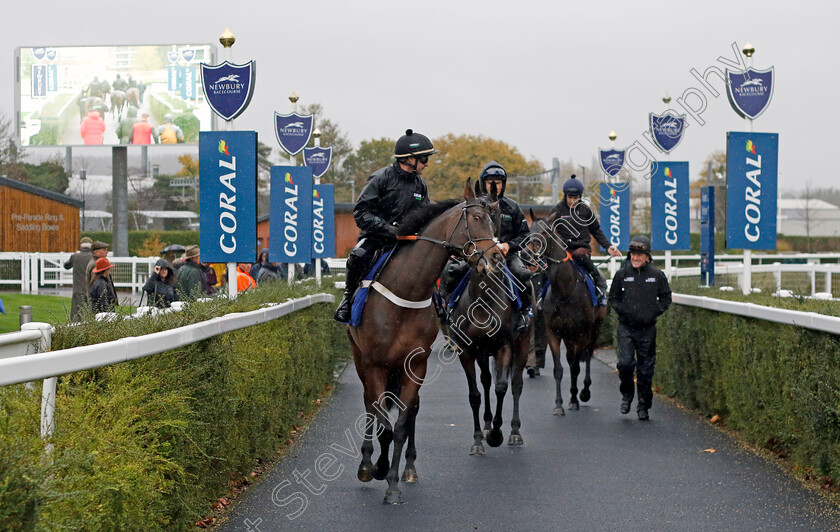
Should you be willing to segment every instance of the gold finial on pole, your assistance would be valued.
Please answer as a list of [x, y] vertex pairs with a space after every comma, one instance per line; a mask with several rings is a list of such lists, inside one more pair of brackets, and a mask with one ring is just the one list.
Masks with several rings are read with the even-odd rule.
[[609, 138], [611, 141], [615, 141], [617, 137], [617, 134], [613, 131], [612, 130], [609, 134]]
[[236, 39], [234, 34], [226, 27], [225, 31], [221, 34], [219, 38], [219, 42], [223, 45], [224, 48], [231, 48], [235, 42]]
[[744, 45], [742, 52], [746, 57], [751, 58], [755, 52], [755, 49], [753, 45], [752, 46], [749, 42]]
[[299, 100], [299, 97], [295, 91], [293, 91], [288, 97], [290, 101], [294, 104]]
[[666, 90], [665, 96], [662, 99], [663, 103], [667, 104], [666, 105], [670, 103], [671, 99]]

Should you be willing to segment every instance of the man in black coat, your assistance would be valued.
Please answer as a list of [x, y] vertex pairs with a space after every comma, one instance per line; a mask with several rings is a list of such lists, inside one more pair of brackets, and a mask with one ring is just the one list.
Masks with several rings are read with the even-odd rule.
[[437, 152], [428, 137], [408, 129], [395, 145], [395, 161], [392, 165], [379, 169], [370, 176], [355, 205], [354, 218], [361, 232], [356, 245], [348, 256], [346, 266], [347, 270], [345, 292], [334, 317], [339, 322], [345, 323], [350, 321], [350, 305], [353, 295], [371, 264], [377, 250], [394, 245], [396, 241], [394, 229], [411, 211], [429, 202], [427, 188], [421, 176], [422, 172], [429, 164], [429, 157]]
[[655, 361], [656, 320], [671, 304], [671, 290], [666, 276], [657, 268], [651, 264], [650, 240], [643, 236], [635, 236], [629, 244], [628, 262], [615, 275], [609, 292], [609, 302], [618, 315], [619, 324], [617, 333], [619, 349], [617, 368], [619, 372], [622, 398], [620, 411], [623, 415], [629, 412], [634, 395], [634, 371], [636, 375], [638, 393], [637, 415], [640, 420], [648, 420], [652, 401], [652, 383]]

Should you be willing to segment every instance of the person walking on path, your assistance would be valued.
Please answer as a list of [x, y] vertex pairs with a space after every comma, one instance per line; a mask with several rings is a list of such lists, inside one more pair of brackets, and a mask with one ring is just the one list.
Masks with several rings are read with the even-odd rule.
[[117, 134], [120, 144], [129, 144], [133, 139], [133, 132], [134, 126], [137, 121], [136, 116], [138, 111], [133, 107], [129, 106], [125, 116], [119, 123], [117, 127]]
[[92, 240], [87, 237], [83, 237], [80, 242], [79, 251], [73, 254], [63, 265], [64, 268], [73, 272], [73, 285], [71, 303], [70, 320], [75, 322], [81, 319], [80, 313], [86, 302], [89, 291], [89, 287], [87, 275], [87, 267], [93, 256], [91, 252]]
[[157, 128], [157, 137], [159, 137], [161, 144], [167, 144], [184, 143], [184, 134], [181, 128], [174, 123], [172, 114], [167, 113], [164, 117], [164, 124]]
[[80, 132], [84, 145], [101, 145], [106, 127], [105, 123], [101, 117], [99, 111], [91, 109], [81, 123], [80, 128]]
[[158, 136], [154, 128], [149, 122], [149, 113], [143, 113], [140, 120], [133, 124], [132, 133], [131, 144], [144, 145], [151, 145], [153, 138], [155, 143], [158, 143]]
[[91, 308], [94, 315], [103, 312], [113, 312], [117, 305], [117, 298], [112, 281], [109, 274], [112, 265], [107, 258], [101, 258], [96, 260], [95, 267], [92, 272], [93, 274], [89, 296], [91, 304]]
[[665, 274], [651, 264], [651, 242], [646, 236], [637, 236], [632, 238], [629, 244], [628, 262], [615, 275], [609, 293], [609, 302], [618, 315], [619, 324], [617, 332], [619, 349], [617, 367], [621, 383], [620, 390], [622, 397], [620, 412], [624, 414], [629, 413], [634, 396], [634, 372], [637, 382], [638, 396], [637, 415], [640, 420], [648, 420], [652, 401], [652, 383], [655, 361], [656, 319], [667, 310], [671, 302], [671, 290]]

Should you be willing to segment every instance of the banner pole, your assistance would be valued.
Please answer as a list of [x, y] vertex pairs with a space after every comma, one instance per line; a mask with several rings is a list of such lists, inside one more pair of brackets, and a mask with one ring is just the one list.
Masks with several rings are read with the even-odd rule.
[[[238, 295], [238, 284], [237, 263], [233, 262], [226, 263], [227, 277], [227, 295], [230, 300], [236, 299]], [[227, 27], [225, 31], [219, 39], [224, 48], [224, 60], [233, 63], [232, 54], [232, 47], [235, 41], [235, 37], [230, 32]], [[226, 120], [222, 127], [226, 131], [234, 131], [234, 124], [233, 120]]]
[[[321, 271], [321, 260], [322, 260], [319, 256], [315, 261], [315, 273], [316, 283], [319, 288], [322, 284]], [[320, 140], [321, 132], [316, 128], [313, 134], [314, 138], [314, 146], [319, 149], [320, 146]], [[314, 177], [314, 181], [315, 185], [321, 185], [320, 177]]]
[[[292, 285], [294, 281], [295, 269], [295, 263], [287, 263], [287, 274], [288, 284]], [[291, 112], [296, 114], [297, 110], [297, 102], [299, 97], [294, 91], [290, 94], [289, 99], [291, 103]], [[290, 155], [290, 166], [297, 166], [297, 160], [296, 155]]]

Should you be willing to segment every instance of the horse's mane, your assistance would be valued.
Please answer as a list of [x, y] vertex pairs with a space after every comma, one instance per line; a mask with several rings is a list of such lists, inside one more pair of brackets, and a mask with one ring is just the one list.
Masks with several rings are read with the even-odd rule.
[[423, 230], [428, 223], [438, 216], [461, 202], [461, 200], [456, 200], [452, 199], [434, 203], [425, 204], [411, 211], [402, 222], [397, 229], [397, 236], [404, 236], [417, 234]]

